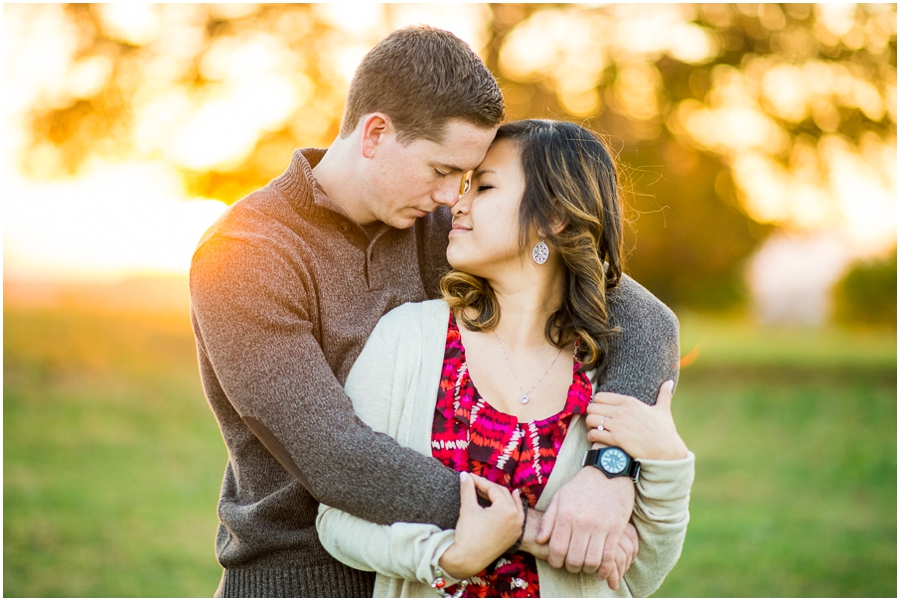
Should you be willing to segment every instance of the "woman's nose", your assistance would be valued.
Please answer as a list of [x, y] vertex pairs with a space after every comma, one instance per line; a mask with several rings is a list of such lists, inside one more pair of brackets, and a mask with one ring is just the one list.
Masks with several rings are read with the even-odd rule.
[[454, 215], [468, 214], [470, 209], [472, 196], [473, 196], [471, 189], [461, 196], [459, 196], [457, 202], [452, 207], [452, 211]]

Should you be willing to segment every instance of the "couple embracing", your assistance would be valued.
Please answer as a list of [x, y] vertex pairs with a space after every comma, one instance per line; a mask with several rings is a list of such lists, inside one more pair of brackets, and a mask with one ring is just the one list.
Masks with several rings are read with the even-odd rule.
[[503, 124], [503, 100], [495, 78], [466, 44], [448, 32], [420, 25], [395, 31], [365, 55], [351, 83], [339, 136], [327, 150], [298, 149], [283, 174], [233, 206], [201, 239], [191, 267], [192, 316], [203, 386], [229, 452], [218, 509], [217, 557], [224, 570], [217, 597], [347, 597], [394, 596], [513, 597], [646, 596], [658, 588], [679, 557], [687, 526], [694, 458], [677, 434], [670, 409], [679, 356], [677, 320], [670, 310], [622, 272], [622, 215], [614, 160], [601, 138], [576, 124], [532, 119]]

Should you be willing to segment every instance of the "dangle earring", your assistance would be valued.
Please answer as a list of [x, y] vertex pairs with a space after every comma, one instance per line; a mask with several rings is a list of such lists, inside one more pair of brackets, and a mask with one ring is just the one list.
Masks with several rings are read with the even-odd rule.
[[539, 242], [533, 247], [532, 253], [532, 257], [536, 264], [544, 264], [548, 260], [549, 254], [549, 248], [542, 237]]

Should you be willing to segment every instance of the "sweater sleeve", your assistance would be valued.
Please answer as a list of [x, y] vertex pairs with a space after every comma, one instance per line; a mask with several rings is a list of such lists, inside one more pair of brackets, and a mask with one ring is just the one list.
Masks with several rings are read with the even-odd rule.
[[679, 559], [686, 534], [689, 517], [689, 497], [694, 475], [695, 456], [690, 452], [685, 459], [673, 461], [644, 460], [636, 490], [636, 501], [632, 520], [640, 541], [638, 553], [634, 563], [626, 573], [624, 579], [634, 597], [647, 597], [658, 588]]
[[655, 404], [660, 386], [669, 379], [677, 380], [680, 356], [678, 319], [670, 309], [634, 280], [623, 274], [620, 284], [609, 293], [608, 298], [611, 324], [620, 328], [621, 332], [611, 340], [607, 370], [598, 385], [597, 391], [613, 392], [634, 397], [650, 405]]
[[459, 516], [458, 477], [452, 470], [401, 445], [385, 434], [375, 432], [355, 415], [349, 398], [332, 371], [314, 335], [305, 297], [315, 292], [303, 289], [303, 282], [272, 246], [252, 238], [217, 236], [205, 241], [195, 254], [191, 270], [192, 311], [197, 334], [223, 392], [246, 425], [281, 464], [319, 501], [377, 523], [410, 522], [432, 523], [444, 528], [452, 527]]
[[[343, 563], [360, 570], [374, 571], [385, 576], [430, 584], [441, 556], [454, 541], [454, 530], [444, 530], [428, 524], [398, 522], [388, 526], [376, 524], [320, 503], [316, 525], [321, 543], [330, 554]], [[420, 321], [414, 307], [402, 306], [381, 319], [367, 341], [348, 377], [345, 387], [360, 418], [375, 431], [396, 435], [410, 417], [404, 402], [414, 392], [422, 337], [413, 325]], [[415, 361], [403, 361], [404, 356], [416, 357]]]

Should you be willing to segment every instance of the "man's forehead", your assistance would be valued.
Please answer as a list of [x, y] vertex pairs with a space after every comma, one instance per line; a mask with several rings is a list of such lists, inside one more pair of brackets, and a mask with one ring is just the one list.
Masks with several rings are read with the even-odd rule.
[[459, 120], [451, 120], [445, 126], [440, 144], [444, 146], [453, 147], [461, 144], [470, 145], [489, 146], [496, 134], [498, 128], [487, 128]]

